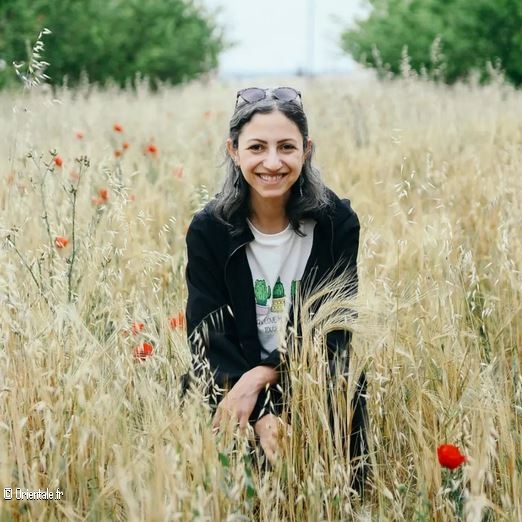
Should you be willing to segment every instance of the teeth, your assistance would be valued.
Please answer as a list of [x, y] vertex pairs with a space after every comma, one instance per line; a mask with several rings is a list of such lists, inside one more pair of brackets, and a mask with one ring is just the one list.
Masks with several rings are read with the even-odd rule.
[[281, 180], [283, 176], [281, 175], [272, 176], [266, 175], [260, 175], [261, 179], [267, 182], [272, 183], [276, 183], [280, 180]]

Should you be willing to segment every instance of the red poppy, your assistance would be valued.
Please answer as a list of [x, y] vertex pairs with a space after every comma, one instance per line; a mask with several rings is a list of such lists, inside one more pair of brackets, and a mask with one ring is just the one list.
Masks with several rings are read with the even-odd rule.
[[121, 157], [123, 153], [122, 150], [118, 149], [115, 149], [114, 152], [115, 157]]
[[122, 144], [122, 148], [125, 150], [127, 150], [129, 147], [129, 143], [126, 141], [125, 140]]
[[152, 143], [147, 146], [146, 151], [149, 154], [156, 154], [158, 151], [157, 146], [154, 144]]
[[65, 248], [69, 242], [69, 239], [63, 236], [56, 236], [55, 239], [55, 246], [60, 249]]
[[441, 466], [451, 469], [455, 469], [462, 465], [468, 458], [460, 452], [459, 448], [451, 444], [443, 444], [437, 448], [437, 453], [439, 462]]
[[178, 314], [169, 318], [169, 324], [171, 328], [176, 329], [178, 328], [183, 329], [185, 326], [185, 318], [184, 314], [181, 310]]
[[54, 162], [57, 167], [62, 167], [63, 163], [63, 159], [58, 155], [55, 155], [53, 159]]
[[76, 132], [76, 137], [78, 140], [82, 140], [84, 137], [84, 133], [80, 131]]
[[99, 196], [100, 198], [103, 202], [107, 202], [109, 197], [108, 189], [104, 188], [100, 188], [98, 191]]
[[97, 206], [104, 205], [108, 202], [109, 196], [108, 190], [105, 188], [99, 188], [98, 193], [99, 197], [93, 197], [91, 201], [93, 205]]
[[141, 322], [134, 322], [131, 327], [131, 333], [135, 335], [142, 331], [143, 331], [145, 325]]
[[143, 361], [148, 357], [152, 355], [153, 353], [153, 347], [151, 343], [147, 342], [143, 342], [136, 346], [133, 351], [133, 355], [136, 360]]
[[123, 132], [123, 127], [119, 123], [115, 123], [113, 126], [113, 130], [120, 133]]

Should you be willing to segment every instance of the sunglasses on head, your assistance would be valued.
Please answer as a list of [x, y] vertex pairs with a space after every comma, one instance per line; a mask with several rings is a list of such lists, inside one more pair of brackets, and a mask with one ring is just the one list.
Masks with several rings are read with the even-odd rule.
[[281, 101], [290, 102], [296, 102], [302, 107], [301, 92], [291, 87], [279, 87], [272, 89], [266, 89], [254, 87], [250, 87], [241, 90], [237, 92], [236, 107], [240, 104], [240, 99], [245, 103], [254, 103], [269, 98], [273, 98]]

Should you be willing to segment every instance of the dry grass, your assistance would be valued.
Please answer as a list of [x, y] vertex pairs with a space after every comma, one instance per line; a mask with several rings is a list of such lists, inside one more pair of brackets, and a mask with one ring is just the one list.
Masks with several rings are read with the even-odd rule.
[[[367, 370], [373, 476], [371, 486], [362, 504], [348, 490], [350, 469], [324, 434], [325, 402], [320, 346], [313, 334], [331, 325], [312, 324], [304, 350], [313, 365], [296, 364], [292, 378], [300, 417], [286, 443], [284, 463], [269, 472], [256, 473], [245, 455], [247, 441], [240, 435], [213, 437], [205, 408], [195, 396], [181, 408], [178, 379], [188, 361], [183, 330], [168, 323], [184, 307], [184, 233], [191, 216], [219, 186], [221, 150], [237, 84], [196, 84], [151, 94], [144, 86], [135, 94], [90, 89], [50, 93], [41, 88], [19, 95], [0, 93], [0, 234], [0, 484], [32, 490], [59, 488], [66, 493], [62, 501], [0, 501], [2, 520], [254, 520], [322, 520], [522, 520], [522, 234], [522, 94], [503, 85], [446, 87], [410, 79], [387, 83], [327, 80], [290, 81], [302, 89], [317, 150], [316, 160], [328, 185], [350, 198], [361, 218], [360, 289], [349, 390], [360, 368]], [[443, 442], [458, 444], [470, 460], [454, 473], [439, 467], [435, 449]], [[134, 347], [143, 340], [154, 344], [154, 354], [141, 364], [132, 357]], [[109, 191], [105, 204], [92, 205], [101, 188]], [[54, 237], [60, 235], [70, 239], [65, 249], [55, 248]], [[129, 146], [119, 158], [113, 154], [126, 140]], [[141, 333], [130, 332], [133, 322], [144, 323]], [[148, 144], [155, 143], [157, 153], [145, 153]], [[51, 149], [64, 161], [56, 167]], [[123, 126], [123, 134], [113, 131], [114, 122]]]

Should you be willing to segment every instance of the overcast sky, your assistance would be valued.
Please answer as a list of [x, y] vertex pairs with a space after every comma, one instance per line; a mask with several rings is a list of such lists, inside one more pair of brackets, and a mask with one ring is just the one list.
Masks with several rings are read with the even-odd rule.
[[238, 75], [271, 74], [306, 72], [311, 72], [315, 74], [348, 72], [354, 68], [354, 62], [341, 51], [339, 45], [340, 33], [357, 15], [363, 13], [362, 0], [199, 0], [210, 9], [222, 8], [217, 20], [224, 29], [227, 40], [235, 42], [235, 46], [222, 54], [220, 60], [220, 73], [225, 76]]

